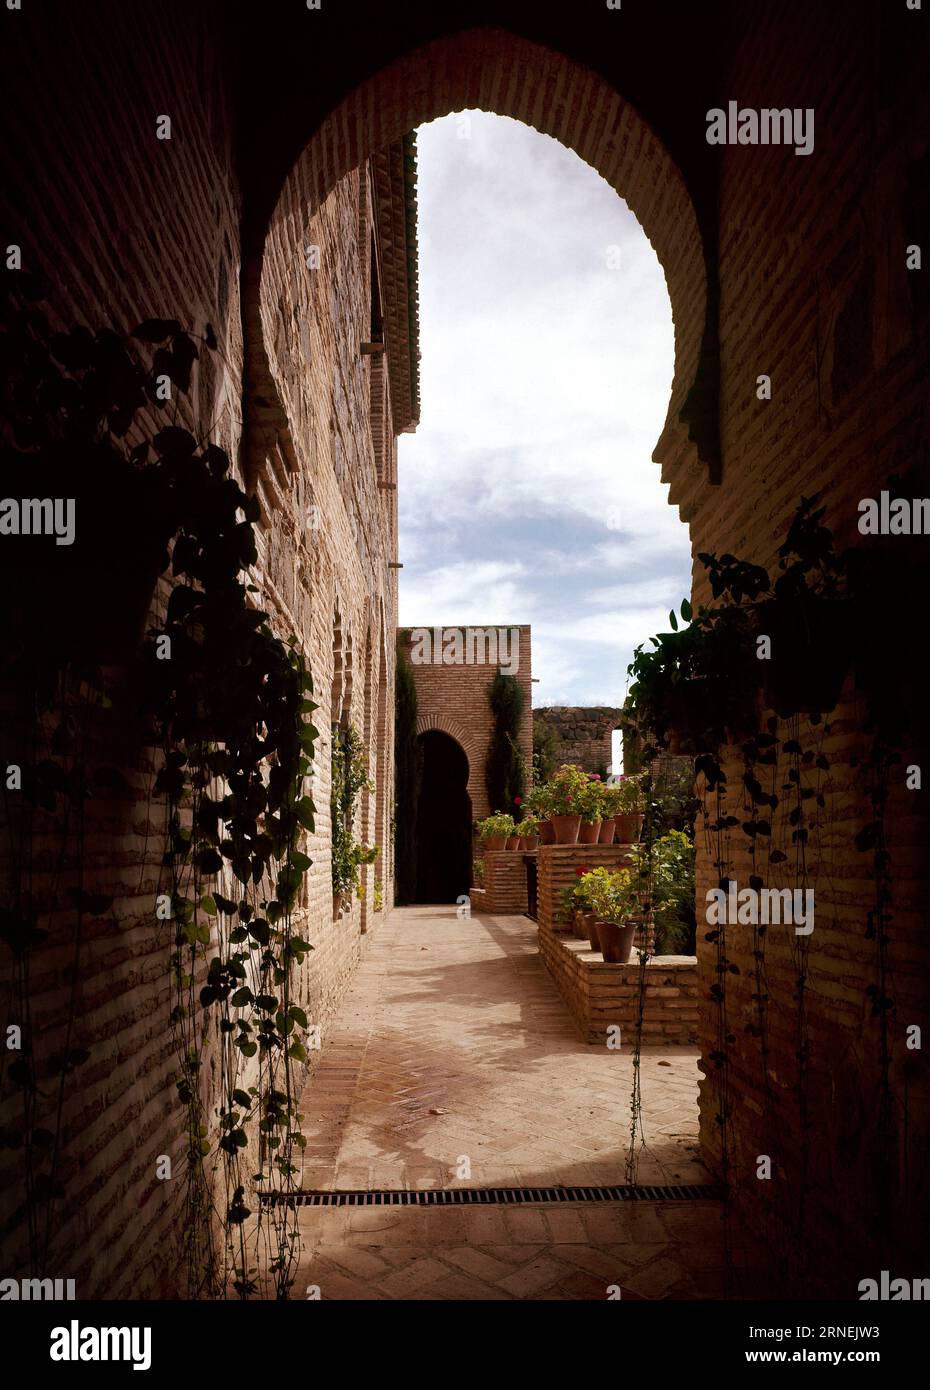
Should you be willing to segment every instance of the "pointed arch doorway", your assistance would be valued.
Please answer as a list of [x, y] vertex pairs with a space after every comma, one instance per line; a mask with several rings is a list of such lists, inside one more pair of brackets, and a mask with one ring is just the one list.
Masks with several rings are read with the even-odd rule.
[[442, 730], [431, 729], [418, 736], [422, 757], [422, 776], [417, 817], [417, 901], [423, 903], [450, 903], [469, 891], [471, 876], [471, 844], [472, 808], [467, 789], [469, 773], [468, 759], [460, 743]]

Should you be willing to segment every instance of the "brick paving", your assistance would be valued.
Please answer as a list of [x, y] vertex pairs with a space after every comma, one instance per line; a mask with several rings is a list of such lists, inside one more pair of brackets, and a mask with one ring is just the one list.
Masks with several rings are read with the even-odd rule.
[[[302, 1182], [308, 1188], [333, 1188], [607, 1184], [623, 1182], [629, 1141], [632, 1059], [629, 1053], [584, 1043], [538, 955], [535, 924], [525, 917], [487, 916], [457, 920], [453, 906], [396, 909], [370, 946], [333, 1025], [325, 1032], [321, 1057], [301, 1103], [308, 1140]], [[638, 1180], [644, 1183], [707, 1182], [707, 1175], [697, 1158], [697, 1049], [684, 1047], [645, 1050], [641, 1065], [645, 1147], [638, 1150]]]
[[[292, 1296], [303, 1299], [315, 1285], [322, 1300], [605, 1300], [612, 1295], [625, 1299], [715, 1299], [727, 1295], [720, 1203], [712, 1202], [683, 1203], [645, 1203], [467, 1209], [365, 1208], [304, 1208], [298, 1217], [304, 1251]], [[743, 1274], [729, 1284], [729, 1295], [750, 1296]]]
[[[630, 1056], [582, 1042], [536, 951], [535, 925], [522, 916], [457, 919], [451, 906], [397, 909], [372, 943], [331, 1029], [302, 1103], [308, 1140], [302, 1185], [320, 1188], [597, 1184], [623, 1182], [629, 1131]], [[724, 1272], [722, 1206], [714, 1201], [500, 1206], [476, 1208], [301, 1208], [299, 1218], [303, 1250], [294, 1296], [319, 1288], [321, 1298], [340, 1300], [587, 1300], [619, 1295], [626, 1299], [708, 1299], [734, 1294]], [[644, 1183], [709, 1181], [697, 1157], [697, 1050], [663, 1048], [643, 1055], [643, 1148], [637, 1178]], [[738, 1293], [751, 1292], [754, 1283], [741, 1274]], [[460, 1177], [462, 1157], [469, 1159], [470, 1176]]]

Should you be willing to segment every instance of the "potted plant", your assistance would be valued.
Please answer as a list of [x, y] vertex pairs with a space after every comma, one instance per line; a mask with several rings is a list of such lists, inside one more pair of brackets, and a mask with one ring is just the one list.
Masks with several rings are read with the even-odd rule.
[[601, 820], [598, 838], [598, 843], [608, 845], [613, 844], [616, 824], [616, 808], [617, 804], [616, 789], [610, 785], [601, 784]]
[[857, 551], [834, 552], [832, 532], [822, 524], [824, 512], [813, 499], [802, 498], [779, 552], [780, 577], [773, 583], [766, 569], [730, 555], [700, 554], [715, 602], [694, 612], [686, 599], [679, 612], [689, 626], [680, 629], [675, 612], [669, 614], [672, 631], [654, 636], [651, 649], [638, 647], [628, 671], [632, 679], [624, 714], [659, 747], [695, 754], [715, 754], [723, 744], [741, 742], [757, 733], [766, 707], [782, 716], [830, 712], [837, 704], [864, 625], [865, 596], [857, 582]]
[[639, 840], [644, 819], [645, 801], [642, 785], [642, 774], [634, 774], [621, 777], [616, 784], [607, 789], [607, 806], [613, 813], [617, 841], [621, 844], [635, 843]]
[[539, 842], [539, 823], [535, 815], [526, 815], [519, 825], [523, 847], [526, 852], [533, 852], [537, 850]]
[[628, 962], [632, 952], [636, 923], [629, 917], [635, 903], [634, 881], [628, 869], [606, 871], [598, 875], [589, 889], [589, 896], [596, 919], [596, 931], [601, 952], [606, 962], [624, 964]]
[[693, 840], [683, 831], [672, 830], [647, 845], [638, 845], [634, 855], [633, 872], [640, 875], [652, 903], [655, 944], [655, 954], [695, 954], [696, 945], [695, 887], [694, 870], [695, 853]]
[[601, 950], [597, 929], [597, 905], [604, 893], [611, 871], [605, 867], [601, 866], [587, 871], [580, 867], [575, 868], [578, 881], [574, 889], [579, 903], [580, 931], [581, 939], [588, 939], [592, 950]]
[[573, 764], [563, 764], [548, 784], [550, 799], [550, 819], [555, 835], [555, 844], [573, 844], [577, 842], [581, 823], [581, 807], [588, 780], [585, 774]]
[[580, 809], [581, 821], [578, 838], [580, 844], [598, 844], [602, 815], [604, 789], [597, 773], [590, 776], [580, 795]]
[[551, 796], [548, 782], [537, 782], [533, 787], [525, 803], [528, 812], [536, 820], [538, 840], [542, 844], [550, 844], [555, 843], [555, 834], [549, 818], [551, 810]]
[[513, 837], [515, 830], [513, 819], [508, 815], [497, 812], [476, 825], [481, 842], [482, 851], [499, 851], [505, 849], [508, 838]]

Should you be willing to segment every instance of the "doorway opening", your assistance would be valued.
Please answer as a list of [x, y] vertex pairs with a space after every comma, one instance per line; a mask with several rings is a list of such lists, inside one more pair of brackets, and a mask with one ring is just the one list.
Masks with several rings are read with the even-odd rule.
[[459, 742], [440, 730], [430, 730], [418, 736], [422, 754], [422, 778], [417, 817], [417, 901], [423, 903], [449, 903], [468, 893], [471, 879], [471, 832], [472, 808], [467, 789], [469, 766], [467, 757]]

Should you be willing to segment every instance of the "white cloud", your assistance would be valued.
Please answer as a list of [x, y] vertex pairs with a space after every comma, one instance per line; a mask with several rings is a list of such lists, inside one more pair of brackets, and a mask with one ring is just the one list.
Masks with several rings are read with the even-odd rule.
[[[664, 275], [643, 232], [619, 196], [572, 152], [516, 122], [472, 111], [469, 140], [458, 139], [456, 116], [419, 130], [420, 287], [422, 423], [416, 435], [400, 440], [401, 609], [404, 625], [532, 621], [538, 701], [557, 686], [578, 701], [614, 688], [633, 647], [690, 587], [690, 543], [650, 457], [667, 412], [673, 369], [673, 328]], [[607, 269], [608, 247], [620, 247], [620, 270]]]

